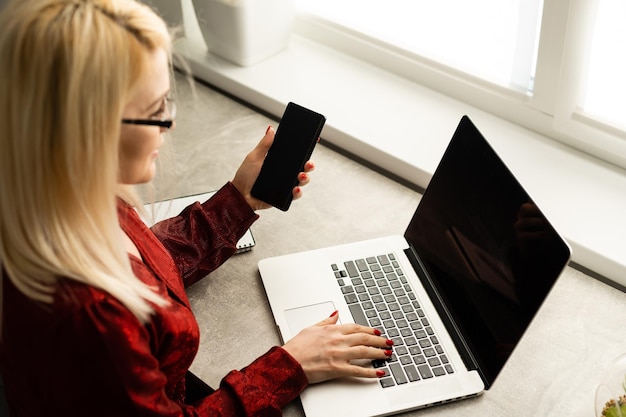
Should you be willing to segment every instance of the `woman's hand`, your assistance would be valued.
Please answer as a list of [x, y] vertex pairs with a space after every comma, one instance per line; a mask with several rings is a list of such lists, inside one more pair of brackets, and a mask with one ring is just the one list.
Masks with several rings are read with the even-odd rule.
[[355, 364], [350, 361], [367, 360], [385, 360], [390, 358], [393, 342], [380, 336], [380, 332], [375, 329], [355, 324], [336, 325], [339, 315], [335, 313], [328, 318], [315, 325], [304, 329], [282, 347], [301, 364], [310, 384], [336, 378], [348, 376], [374, 378], [382, 376], [376, 369]]
[[[251, 189], [259, 173], [266, 155], [274, 140], [275, 132], [272, 126], [269, 126], [264, 136], [254, 149], [248, 154], [237, 171], [234, 178], [231, 182], [245, 198], [248, 203], [253, 210], [266, 209], [272, 207], [268, 204], [251, 196]], [[304, 172], [300, 172], [298, 175], [299, 184], [292, 189], [294, 201], [302, 196], [301, 187], [309, 183], [310, 179], [309, 173], [315, 168], [313, 162], [309, 161], [304, 164]]]

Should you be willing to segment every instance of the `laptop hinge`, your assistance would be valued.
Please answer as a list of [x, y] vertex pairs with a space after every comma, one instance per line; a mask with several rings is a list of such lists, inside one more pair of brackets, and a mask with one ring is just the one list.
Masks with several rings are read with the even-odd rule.
[[409, 246], [409, 248], [404, 250], [425, 289], [432, 301], [450, 335], [453, 340], [466, 367], [470, 370], [477, 370], [487, 390], [490, 384], [488, 379], [481, 369], [476, 358], [472, 353], [461, 330], [456, 324], [451, 312], [446, 307], [443, 298], [416, 251], [413, 246]]

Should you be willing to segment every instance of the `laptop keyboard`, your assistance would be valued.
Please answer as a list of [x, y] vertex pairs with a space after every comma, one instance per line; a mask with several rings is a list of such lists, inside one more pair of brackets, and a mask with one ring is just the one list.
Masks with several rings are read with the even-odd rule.
[[438, 377], [455, 372], [417, 299], [393, 253], [361, 259], [346, 261], [343, 265], [331, 264], [333, 271], [354, 319], [356, 323], [377, 329], [386, 337], [394, 341], [393, 354], [389, 360], [371, 362], [374, 367], [385, 371], [385, 375], [380, 380], [381, 387], [386, 388]]

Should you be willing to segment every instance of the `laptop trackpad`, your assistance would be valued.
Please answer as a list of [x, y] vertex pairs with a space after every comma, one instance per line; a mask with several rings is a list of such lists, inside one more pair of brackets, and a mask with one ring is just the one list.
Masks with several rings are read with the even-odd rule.
[[332, 302], [329, 301], [316, 304], [285, 310], [285, 316], [287, 320], [290, 332], [293, 337], [303, 329], [319, 322], [330, 316], [336, 309], [336, 308]]

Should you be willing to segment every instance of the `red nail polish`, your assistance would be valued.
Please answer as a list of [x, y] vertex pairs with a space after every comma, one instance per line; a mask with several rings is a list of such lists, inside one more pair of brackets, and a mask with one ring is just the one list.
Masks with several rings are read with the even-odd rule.
[[376, 374], [378, 377], [382, 377], [385, 376], [385, 371], [383, 370], [378, 370], [377, 369]]
[[266, 135], [268, 133], [272, 126], [270, 126], [272, 125], [268, 126], [266, 130]]
[[393, 346], [394, 344], [393, 340], [388, 339], [387, 341], [386, 339], [386, 344], [389, 346]]
[[305, 181], [308, 177], [306, 173], [302, 173], [300, 176], [300, 181]]
[[380, 330], [376, 329], [374, 329], [374, 333], [376, 336], [380, 336], [381, 334]]
[[336, 310], [329, 316], [332, 317], [333, 317], [338, 314], [338, 310]]
[[393, 352], [390, 350], [385, 350], [384, 352], [386, 356], [392, 356]]

